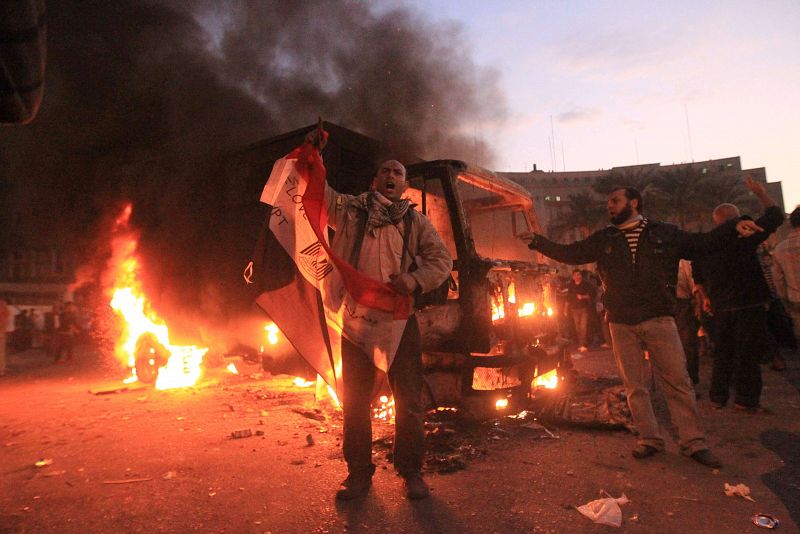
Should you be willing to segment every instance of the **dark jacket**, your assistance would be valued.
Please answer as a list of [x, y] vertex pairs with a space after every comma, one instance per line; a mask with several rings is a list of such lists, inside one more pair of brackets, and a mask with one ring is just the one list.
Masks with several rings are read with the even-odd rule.
[[736, 238], [735, 224], [739, 220], [733, 220], [707, 233], [688, 233], [671, 224], [657, 221], [649, 221], [639, 239], [635, 265], [628, 244], [622, 231], [613, 226], [609, 226], [590, 235], [587, 239], [566, 245], [556, 243], [539, 235], [529, 244], [530, 248], [562, 263], [581, 264], [596, 262], [605, 289], [603, 300], [610, 322], [629, 324], [636, 324], [655, 317], [674, 315], [678, 263], [680, 259], [696, 259], [715, 252], [732, 243]]
[[715, 254], [703, 258], [693, 263], [693, 277], [698, 284], [702, 284], [710, 300], [714, 311], [728, 311], [763, 305], [771, 301], [771, 295], [756, 253], [758, 246], [763, 242], [783, 223], [784, 215], [780, 207], [769, 207], [755, 223], [765, 230], [746, 238], [737, 239], [733, 245]]

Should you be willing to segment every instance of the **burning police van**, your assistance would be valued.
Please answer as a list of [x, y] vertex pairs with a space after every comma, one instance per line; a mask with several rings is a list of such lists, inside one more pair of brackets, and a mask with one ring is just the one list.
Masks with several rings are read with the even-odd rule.
[[559, 341], [555, 313], [555, 272], [550, 268], [535, 262], [536, 256], [518, 236], [539, 229], [530, 194], [523, 187], [484, 169], [457, 160], [439, 160], [410, 165], [407, 169], [408, 190], [406, 194], [429, 219], [440, 234], [454, 260], [452, 275], [444, 287], [417, 300], [417, 314], [423, 341], [423, 362], [426, 379], [425, 395], [428, 406], [457, 407], [479, 418], [523, 409], [532, 389], [539, 387], [554, 388], [558, 383], [559, 370], [569, 363], [564, 345]]

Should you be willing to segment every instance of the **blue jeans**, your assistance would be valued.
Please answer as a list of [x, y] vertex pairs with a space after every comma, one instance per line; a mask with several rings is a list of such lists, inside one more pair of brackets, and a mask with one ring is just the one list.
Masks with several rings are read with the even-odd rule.
[[633, 422], [639, 433], [638, 443], [662, 450], [665, 445], [652, 406], [651, 399], [645, 376], [646, 365], [643, 349], [648, 351], [658, 385], [665, 397], [673, 423], [678, 429], [680, 450], [683, 454], [689, 455], [706, 448], [705, 437], [700, 427], [694, 391], [687, 371], [685, 357], [674, 319], [664, 315], [633, 325], [614, 323], [609, 324], [615, 358], [624, 382]]

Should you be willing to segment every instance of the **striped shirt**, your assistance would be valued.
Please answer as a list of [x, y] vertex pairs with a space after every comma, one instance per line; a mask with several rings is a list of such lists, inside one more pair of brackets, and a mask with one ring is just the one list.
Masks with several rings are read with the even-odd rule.
[[643, 218], [621, 225], [617, 226], [623, 233], [628, 243], [631, 253], [633, 262], [635, 265], [637, 258], [638, 242], [641, 235], [648, 222], [648, 218]]

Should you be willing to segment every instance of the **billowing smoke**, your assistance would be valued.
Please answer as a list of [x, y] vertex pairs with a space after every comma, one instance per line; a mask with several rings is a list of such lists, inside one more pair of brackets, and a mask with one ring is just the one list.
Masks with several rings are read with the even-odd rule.
[[406, 8], [380, 9], [360, 1], [253, 1], [149, 2], [141, 0], [48, 1], [48, 59], [44, 102], [38, 117], [30, 126], [0, 129], [0, 249], [55, 247], [67, 251], [78, 263], [103, 262], [102, 227], [130, 199], [134, 205], [132, 222], [140, 232], [148, 294], [157, 308], [179, 310], [188, 319], [199, 316], [223, 330], [235, 313], [251, 304], [239, 274], [255, 240], [258, 206], [237, 214], [227, 207], [225, 184], [216, 179], [222, 155], [249, 144], [314, 122], [318, 116], [384, 141], [400, 154], [491, 161], [486, 144], [474, 138], [480, 120], [502, 117], [504, 108], [491, 71], [474, 65], [464, 36], [456, 26], [428, 22], [423, 15]]

